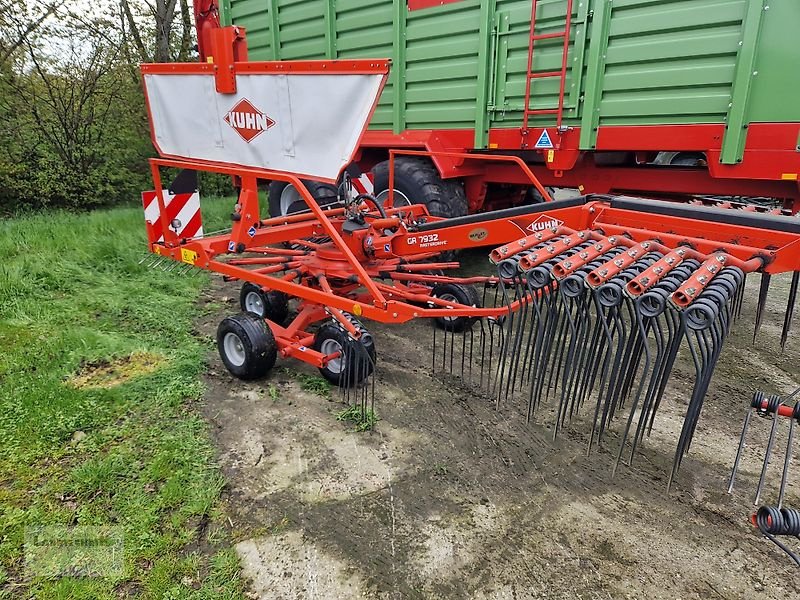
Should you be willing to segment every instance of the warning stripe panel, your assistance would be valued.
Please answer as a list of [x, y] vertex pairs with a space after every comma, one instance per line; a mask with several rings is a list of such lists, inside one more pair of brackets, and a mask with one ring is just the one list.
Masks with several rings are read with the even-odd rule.
[[[202, 236], [202, 217], [200, 209], [199, 192], [172, 195], [166, 190], [162, 190], [167, 214], [167, 219], [170, 223], [177, 219], [182, 223], [176, 232], [179, 237], [189, 238]], [[153, 226], [148, 229], [150, 243], [163, 241], [164, 233], [160, 220], [160, 214], [157, 197], [155, 191], [149, 191], [142, 194], [142, 198], [145, 216], [145, 220]]]

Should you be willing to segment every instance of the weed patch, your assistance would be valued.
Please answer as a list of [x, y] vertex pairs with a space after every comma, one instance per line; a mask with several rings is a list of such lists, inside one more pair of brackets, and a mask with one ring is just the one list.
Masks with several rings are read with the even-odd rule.
[[368, 408], [362, 410], [361, 406], [353, 405], [341, 411], [336, 414], [336, 420], [353, 424], [355, 431], [362, 432], [373, 429], [378, 420], [379, 420], [373, 410]]
[[82, 365], [78, 372], [67, 380], [69, 384], [79, 389], [94, 388], [110, 388], [125, 382], [130, 379], [144, 375], [155, 370], [165, 362], [164, 357], [150, 352], [135, 352], [128, 356], [111, 361], [104, 360], [92, 361]]
[[310, 375], [303, 373], [294, 373], [293, 375], [298, 382], [302, 390], [307, 392], [316, 394], [323, 397], [329, 398], [331, 395], [331, 385], [327, 380], [320, 376]]

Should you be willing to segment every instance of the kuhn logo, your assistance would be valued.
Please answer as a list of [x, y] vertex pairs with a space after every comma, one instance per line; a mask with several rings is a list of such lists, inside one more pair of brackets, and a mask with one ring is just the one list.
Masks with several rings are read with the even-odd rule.
[[231, 126], [246, 142], [250, 142], [259, 135], [276, 124], [275, 121], [255, 107], [249, 100], [243, 99], [236, 104], [222, 119]]
[[539, 217], [526, 227], [526, 230], [532, 233], [536, 233], [550, 229], [556, 229], [563, 225], [563, 221], [554, 218], [547, 215], [542, 215]]

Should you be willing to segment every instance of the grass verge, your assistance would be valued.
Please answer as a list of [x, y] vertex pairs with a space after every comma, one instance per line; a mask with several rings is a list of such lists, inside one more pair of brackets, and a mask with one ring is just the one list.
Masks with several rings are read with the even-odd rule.
[[[197, 298], [207, 276], [181, 277], [137, 265], [146, 248], [141, 208], [123, 208], [86, 214], [51, 213], [8, 220], [0, 224], [0, 597], [75, 598], [116, 598], [133, 594], [147, 598], [243, 598], [237, 555], [230, 547], [218, 501], [223, 484], [205, 425], [192, 404], [203, 392], [199, 377], [207, 347], [191, 330], [198, 313]], [[124, 549], [119, 571], [110, 577], [44, 577], [25, 563], [24, 535], [39, 526], [112, 525], [122, 536]], [[207, 231], [224, 226], [231, 203], [203, 201]]]

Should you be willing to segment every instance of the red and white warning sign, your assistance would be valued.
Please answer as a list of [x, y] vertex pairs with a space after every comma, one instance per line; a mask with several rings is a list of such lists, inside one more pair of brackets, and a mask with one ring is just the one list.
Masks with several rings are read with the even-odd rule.
[[[203, 232], [199, 192], [171, 194], [165, 189], [163, 193], [170, 228], [181, 238], [188, 238], [203, 237]], [[142, 193], [143, 204], [148, 233], [148, 239], [150, 243], [164, 241], [164, 232], [161, 224], [159, 207], [155, 191], [147, 191]]]

